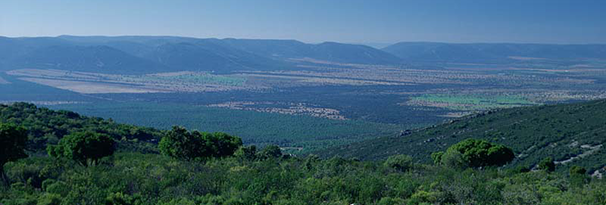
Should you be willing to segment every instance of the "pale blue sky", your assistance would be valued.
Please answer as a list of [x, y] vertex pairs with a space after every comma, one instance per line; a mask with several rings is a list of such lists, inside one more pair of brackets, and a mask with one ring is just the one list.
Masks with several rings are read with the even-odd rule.
[[606, 43], [606, 1], [600, 0], [420, 0], [307, 0], [303, 1], [287, 0], [202, 0], [198, 1], [190, 0], [0, 0], [0, 36], [55, 36], [64, 34], [73, 35], [166, 35], [208, 38], [229, 38], [295, 39], [307, 42], [332, 41], [354, 43], [391, 43], [403, 41], [476, 42], [525, 42], [548, 43]]

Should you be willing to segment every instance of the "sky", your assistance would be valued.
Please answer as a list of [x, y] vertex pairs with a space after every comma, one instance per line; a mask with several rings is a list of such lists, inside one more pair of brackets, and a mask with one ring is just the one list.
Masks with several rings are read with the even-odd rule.
[[330, 41], [349, 43], [386, 44], [407, 41], [423, 41], [465, 43], [472, 42], [551, 43], [565, 44], [606, 43], [606, 0], [303, 0], [110, 0], [0, 0], [0, 36], [17, 37], [72, 35], [104, 35], [108, 36], [131, 35], [163, 35], [208, 38], [294, 39], [311, 43]]

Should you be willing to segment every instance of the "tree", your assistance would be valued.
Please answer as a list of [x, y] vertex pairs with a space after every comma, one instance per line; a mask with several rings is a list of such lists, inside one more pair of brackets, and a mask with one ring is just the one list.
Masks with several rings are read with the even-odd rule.
[[269, 145], [265, 147], [260, 151], [260, 153], [261, 157], [266, 159], [271, 158], [278, 158], [282, 156], [283, 155], [279, 146], [275, 145]]
[[444, 152], [442, 151], [438, 151], [440, 152], [435, 152], [431, 154], [431, 156], [433, 163], [437, 165], [440, 164], [441, 164], [442, 157], [444, 154]]
[[412, 168], [413, 163], [412, 161], [412, 157], [405, 155], [393, 155], [395, 156], [391, 156], [384, 162], [384, 166], [386, 166], [394, 169], [400, 171], [406, 171]]
[[243, 146], [238, 149], [234, 154], [236, 157], [247, 160], [254, 160], [257, 158], [256, 153], [257, 155], [257, 150], [256, 146], [252, 145], [250, 146]]
[[190, 132], [182, 127], [175, 126], [172, 130], [167, 133], [160, 141], [158, 146], [162, 154], [168, 156], [179, 159], [188, 160], [201, 160], [212, 157], [223, 157], [232, 156], [237, 149], [242, 145], [242, 140], [237, 137], [231, 136], [227, 134], [218, 132], [216, 133], [203, 133], [196, 131]]
[[90, 132], [77, 132], [64, 137], [60, 140], [58, 145], [48, 146], [47, 149], [49, 155], [58, 158], [65, 158], [73, 160], [85, 166], [88, 165], [89, 160], [93, 164], [97, 164], [98, 160], [104, 157], [112, 155], [115, 150], [115, 141], [105, 134]]
[[443, 163], [447, 154], [453, 155], [455, 151], [462, 154], [462, 158], [469, 167], [473, 167], [475, 168], [487, 166], [501, 166], [513, 160], [515, 156], [512, 150], [502, 145], [496, 145], [484, 140], [471, 139], [467, 139], [449, 147], [447, 151], [444, 155], [440, 157]]
[[571, 176], [574, 175], [585, 175], [587, 171], [586, 170], [585, 168], [575, 165], [571, 167], [570, 168], [569, 172]]
[[215, 157], [223, 157], [232, 156], [237, 149], [243, 144], [241, 138], [231, 136], [225, 133], [220, 132], [216, 132], [211, 134], [207, 133], [203, 133], [203, 139], [208, 147], [206, 156]]
[[538, 165], [538, 169], [548, 171], [546, 172], [551, 172], [555, 171], [555, 164], [552, 158], [550, 157], [546, 157], [548, 158], [545, 158], [541, 161], [540, 161]]
[[132, 196], [118, 192], [116, 193], [110, 193], [107, 198], [106, 196], [105, 204], [108, 205], [137, 205], [142, 204], [140, 195], [136, 195]]
[[440, 160], [442, 161], [439, 163], [447, 167], [455, 169], [465, 169], [469, 167], [469, 162], [467, 161], [462, 153], [456, 150], [452, 149], [448, 149], [446, 152], [441, 155]]
[[0, 175], [2, 175], [2, 181], [7, 182], [3, 167], [6, 163], [11, 161], [15, 161], [19, 159], [27, 157], [27, 156], [24, 152], [27, 140], [27, 136], [26, 132], [23, 128], [12, 125], [4, 124], [0, 124]]
[[184, 127], [174, 126], [171, 131], [168, 131], [166, 135], [162, 137], [158, 145], [160, 152], [164, 155], [179, 159], [191, 160], [204, 155], [202, 154], [206, 152], [204, 144], [202, 141], [201, 137], [199, 137], [197, 132], [192, 133], [188, 132]]

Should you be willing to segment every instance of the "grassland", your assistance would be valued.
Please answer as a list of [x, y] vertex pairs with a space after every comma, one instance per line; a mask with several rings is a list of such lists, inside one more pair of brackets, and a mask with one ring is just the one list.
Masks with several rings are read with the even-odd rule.
[[517, 107], [522, 106], [535, 105], [539, 103], [532, 102], [520, 96], [483, 96], [461, 95], [433, 94], [429, 94], [415, 97], [403, 105], [412, 106], [423, 106], [444, 108], [459, 111], [478, 111], [492, 109]]

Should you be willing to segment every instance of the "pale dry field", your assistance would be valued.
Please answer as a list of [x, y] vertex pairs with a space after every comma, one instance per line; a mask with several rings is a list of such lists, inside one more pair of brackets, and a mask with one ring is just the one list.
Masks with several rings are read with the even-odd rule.
[[165, 90], [161, 90], [153, 88], [140, 87], [125, 85], [91, 82], [80, 81], [60, 80], [53, 79], [33, 78], [19, 78], [19, 79], [35, 83], [80, 93], [87, 94], [115, 93], [151, 93], [166, 92]]
[[163, 73], [144, 75], [118, 75], [68, 71], [60, 70], [24, 69], [8, 71], [7, 74], [16, 76], [23, 80], [57, 88], [85, 94], [118, 93], [147, 93], [170, 92], [197, 92], [224, 91], [244, 89], [263, 89], [259, 87], [240, 85], [239, 79], [233, 80], [227, 77], [217, 76], [204, 73], [186, 72]]

